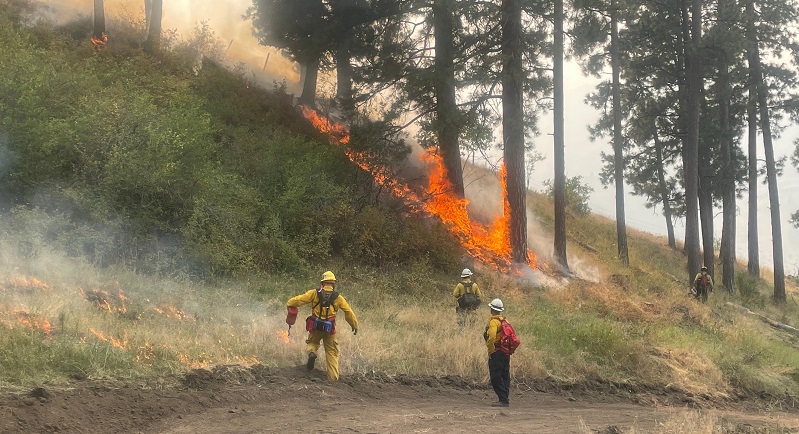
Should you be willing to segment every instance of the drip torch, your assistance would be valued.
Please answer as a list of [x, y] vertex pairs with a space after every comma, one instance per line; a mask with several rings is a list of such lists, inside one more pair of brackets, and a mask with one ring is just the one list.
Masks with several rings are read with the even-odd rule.
[[288, 325], [288, 329], [287, 336], [290, 336], [291, 327], [295, 324], [298, 312], [298, 311], [297, 307], [288, 306], [287, 308], [288, 312], [287, 313], [286, 322]]

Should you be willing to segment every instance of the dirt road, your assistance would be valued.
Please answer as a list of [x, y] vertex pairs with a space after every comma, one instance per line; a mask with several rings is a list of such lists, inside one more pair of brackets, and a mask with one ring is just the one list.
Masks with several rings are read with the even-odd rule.
[[[515, 388], [510, 408], [494, 408], [489, 405], [494, 399], [493, 392], [484, 385], [471, 383], [457, 378], [419, 378], [397, 377], [345, 378], [337, 383], [326, 382], [321, 371], [307, 373], [300, 368], [272, 369], [257, 366], [252, 368], [227, 367], [195, 371], [175, 381], [125, 382], [80, 382], [68, 389], [38, 389], [23, 397], [5, 397], [0, 400], [0, 433], [62, 432], [75, 433], [284, 433], [288, 432], [361, 433], [438, 433], [461, 432], [492, 433], [586, 433], [657, 432], [667, 425], [687, 419], [713, 420], [727, 432], [799, 432], [799, 413], [756, 410], [750, 405], [727, 406], [724, 410], [713, 408], [697, 409], [698, 402], [676, 403], [681, 399], [674, 395], [651, 393], [622, 394], [599, 390], [541, 392], [522, 384]], [[632, 401], [647, 402], [651, 405], [640, 405]]]

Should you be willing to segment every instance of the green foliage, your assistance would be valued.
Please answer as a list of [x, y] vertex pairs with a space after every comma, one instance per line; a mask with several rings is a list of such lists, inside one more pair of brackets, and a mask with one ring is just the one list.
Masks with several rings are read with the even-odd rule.
[[[201, 26], [186, 41], [167, 36], [161, 60], [143, 55], [136, 46], [140, 22], [127, 22], [119, 41], [100, 51], [92, 50], [83, 36], [75, 40], [87, 23], [78, 21], [72, 30], [58, 30], [42, 25], [21, 29], [10, 15], [0, 8], [0, 39], [9, 42], [0, 47], [0, 145], [0, 187], [7, 193], [4, 207], [15, 210], [9, 223], [17, 229], [37, 229], [42, 234], [24, 241], [20, 235], [21, 248], [33, 255], [46, 244], [73, 255], [85, 255], [97, 265], [126, 261], [141, 271], [206, 276], [261, 272], [295, 272], [342, 256], [354, 264], [408, 263], [428, 256], [431, 263], [449, 267], [462, 252], [441, 228], [425, 224], [420, 216], [401, 217], [388, 208], [370, 176], [349, 161], [340, 147], [332, 146], [297, 113], [283, 85], [271, 91], [259, 89], [245, 79], [210, 62], [198, 63], [198, 54], [212, 56], [217, 45], [208, 26]], [[352, 132], [352, 146], [368, 156], [370, 164], [391, 165], [402, 159], [409, 150], [388, 124], [359, 120]], [[429, 239], [442, 243], [431, 247]]]
[[766, 304], [766, 297], [761, 292], [759, 287], [762, 285], [762, 281], [757, 277], [747, 272], [743, 271], [736, 273], [735, 277], [736, 281], [736, 286], [742, 301], [746, 305], [752, 307], [756, 307], [763, 308]]
[[[588, 201], [593, 190], [593, 188], [582, 182], [582, 175], [572, 177], [568, 177], [566, 180], [565, 190], [566, 194], [566, 206], [576, 214], [582, 216], [590, 213], [590, 207]], [[550, 197], [554, 197], [554, 183], [550, 180], [544, 181], [545, 193]]]

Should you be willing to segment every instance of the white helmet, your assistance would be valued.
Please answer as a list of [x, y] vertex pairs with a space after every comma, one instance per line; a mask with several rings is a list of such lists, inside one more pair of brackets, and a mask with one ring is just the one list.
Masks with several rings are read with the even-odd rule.
[[473, 274], [471, 270], [467, 268], [464, 268], [461, 274], [461, 278], [466, 278], [472, 276]]
[[497, 299], [492, 300], [488, 305], [492, 310], [500, 312], [504, 311], [504, 305], [501, 299], [495, 298]]

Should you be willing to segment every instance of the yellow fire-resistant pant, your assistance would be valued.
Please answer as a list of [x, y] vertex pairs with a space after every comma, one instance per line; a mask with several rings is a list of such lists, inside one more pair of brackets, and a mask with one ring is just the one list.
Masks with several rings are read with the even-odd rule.
[[338, 363], [340, 351], [335, 334], [314, 330], [314, 331], [310, 333], [308, 339], [306, 340], [308, 353], [314, 352], [318, 354], [317, 351], [320, 345], [320, 341], [324, 342], [326, 364], [327, 366], [327, 375], [330, 380], [335, 381], [339, 380], [339, 367]]

